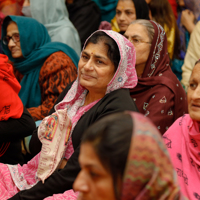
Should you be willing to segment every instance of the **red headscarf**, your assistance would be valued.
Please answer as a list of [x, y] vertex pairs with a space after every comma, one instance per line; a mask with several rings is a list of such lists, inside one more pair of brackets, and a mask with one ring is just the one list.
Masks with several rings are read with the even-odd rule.
[[8, 62], [8, 57], [5, 55], [0, 54], [0, 86], [1, 84], [0, 91], [1, 95], [0, 108], [0, 121], [8, 120], [10, 118], [20, 118], [23, 112], [23, 106], [22, 102], [19, 97], [18, 94], [21, 88], [20, 84], [19, 83], [15, 77], [13, 73], [13, 70], [12, 65], [6, 62]]
[[143, 73], [141, 78], [138, 78], [138, 85], [134, 88], [130, 90], [132, 98], [134, 99], [139, 111], [149, 117], [155, 124], [162, 134], [168, 129], [175, 120], [184, 114], [188, 112], [187, 105], [187, 101], [186, 94], [180, 83], [175, 75], [172, 71], [170, 65], [170, 60], [168, 55], [167, 46], [167, 40], [165, 32], [163, 28], [157, 23], [153, 21], [150, 21], [153, 26], [155, 31], [153, 41], [152, 41], [150, 53]]

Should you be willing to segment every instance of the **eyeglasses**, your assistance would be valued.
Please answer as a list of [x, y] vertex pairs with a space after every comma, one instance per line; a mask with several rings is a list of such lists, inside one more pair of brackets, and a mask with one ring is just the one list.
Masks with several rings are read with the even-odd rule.
[[19, 33], [15, 33], [11, 36], [5, 36], [3, 39], [3, 43], [4, 45], [8, 45], [8, 44], [10, 40], [11, 39], [12, 39], [14, 43], [21, 41], [20, 40], [20, 38]]
[[152, 44], [149, 42], [143, 41], [143, 40], [131, 38], [133, 39], [130, 40], [131, 44], [132, 42], [134, 46], [137, 46], [142, 43]]

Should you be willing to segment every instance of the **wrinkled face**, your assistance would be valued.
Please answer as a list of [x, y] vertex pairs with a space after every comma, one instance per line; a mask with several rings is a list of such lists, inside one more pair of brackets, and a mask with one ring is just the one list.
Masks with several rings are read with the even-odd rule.
[[188, 110], [191, 118], [195, 120], [200, 122], [200, 63], [198, 63], [194, 68], [191, 75], [189, 82], [189, 86], [187, 94], [188, 102]]
[[90, 143], [83, 143], [81, 146], [80, 150], [79, 161], [81, 168], [81, 170], [78, 175], [73, 185], [73, 189], [80, 192], [78, 199], [79, 200], [115, 200], [113, 181], [111, 174], [104, 168]]
[[132, 0], [119, 0], [116, 8], [116, 17], [117, 23], [119, 27], [120, 31], [126, 31], [129, 25], [132, 21], [136, 20], [136, 12], [134, 4]]
[[138, 24], [131, 24], [123, 35], [134, 45], [136, 53], [136, 69], [138, 77], [142, 77], [141, 76], [143, 72], [147, 61], [149, 56], [151, 46], [151, 42], [148, 35], [146, 28], [142, 25]]
[[[13, 58], [22, 58], [23, 56], [20, 44], [20, 41], [16, 42], [12, 41], [14, 40], [12, 39], [11, 38], [8, 44], [8, 48], [10, 51]], [[15, 22], [11, 22], [7, 27], [7, 36], [11, 37], [16, 34], [19, 34], [19, 32], [17, 24]]]
[[103, 96], [105, 95], [108, 83], [110, 82], [113, 77], [115, 72], [115, 68], [113, 63], [109, 58], [107, 55], [108, 49], [108, 47], [101, 41], [100, 40], [98, 44], [89, 43], [86, 47], [82, 52], [80, 60], [78, 65], [79, 71], [79, 78], [80, 84], [91, 92], [98, 94], [100, 94]]

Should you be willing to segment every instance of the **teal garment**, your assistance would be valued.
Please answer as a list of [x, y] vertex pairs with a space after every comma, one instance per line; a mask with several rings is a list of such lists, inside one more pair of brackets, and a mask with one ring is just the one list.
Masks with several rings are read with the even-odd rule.
[[171, 68], [173, 72], [177, 77], [180, 82], [182, 79], [182, 69], [181, 69], [184, 62], [184, 60], [177, 59], [173, 59], [171, 62]]
[[64, 44], [57, 42], [52, 42], [46, 28], [42, 24], [38, 22], [34, 19], [28, 17], [16, 16], [7, 16], [4, 20], [2, 27], [2, 39], [6, 34], [6, 26], [9, 21], [13, 21], [17, 24], [20, 36], [20, 42], [23, 58], [19, 58], [15, 59], [13, 58], [9, 49], [7, 45], [5, 45], [1, 42], [4, 52], [9, 58], [13, 63], [14, 67], [24, 76], [21, 82], [21, 89], [19, 95], [25, 107], [29, 108], [34, 107], [41, 105], [41, 94], [39, 82], [39, 76], [41, 68], [48, 57], [52, 54], [56, 52], [61, 51], [68, 55], [76, 66], [77, 68], [79, 58], [75, 51], [70, 47]]
[[81, 51], [81, 44], [79, 35], [76, 29], [72, 23], [69, 19], [69, 15], [65, 4], [65, 0], [30, 0], [30, 5], [32, 18], [36, 19], [37, 21], [41, 23], [46, 27], [49, 34], [51, 38], [51, 41], [56, 42], [61, 42], [68, 45], [69, 46], [75, 50], [78, 55], [80, 55]]
[[100, 8], [101, 12], [101, 21], [106, 21], [111, 22], [111, 21], [114, 17], [116, 13], [116, 5], [117, 7], [118, 0], [93, 0], [98, 6]]

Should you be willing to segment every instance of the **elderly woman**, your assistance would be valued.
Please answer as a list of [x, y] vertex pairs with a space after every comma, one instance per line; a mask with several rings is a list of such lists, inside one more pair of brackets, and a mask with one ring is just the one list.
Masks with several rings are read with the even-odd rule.
[[9, 16], [4, 19], [2, 30], [2, 46], [5, 53], [13, 63], [15, 74], [21, 85], [21, 90], [19, 95], [23, 103], [35, 120], [40, 120], [47, 116], [50, 109], [54, 104], [58, 96], [67, 85], [77, 78], [77, 73], [76, 66], [78, 63], [78, 57], [74, 50], [68, 46], [64, 44], [56, 42], [52, 42], [46, 28], [41, 24], [35, 20], [27, 17]]
[[178, 119], [176, 121], [168, 130], [163, 136], [169, 152], [171, 156], [172, 161], [176, 169], [179, 181], [183, 194], [191, 200], [195, 200], [200, 198], [199, 186], [200, 182], [200, 174], [199, 176], [200, 168], [200, 127], [199, 129], [200, 123], [200, 65], [200, 61], [198, 61], [195, 66], [190, 77], [188, 91], [187, 95], [188, 101], [188, 108], [189, 114], [184, 115]]
[[[4, 178], [0, 185], [1, 193], [0, 195], [1, 199], [7, 199], [13, 197], [10, 199], [35, 199], [39, 200], [57, 193], [62, 193], [67, 190], [72, 189], [72, 185], [80, 169], [78, 162], [78, 158], [80, 147], [80, 143], [84, 130], [104, 116], [120, 111], [129, 110], [133, 111], [137, 109], [130, 95], [129, 89], [135, 87], [137, 83], [137, 77], [135, 69], [135, 51], [133, 45], [125, 38], [116, 32], [110, 31], [97, 31], [88, 39], [82, 52], [78, 67], [78, 77], [68, 92], [63, 101], [55, 106], [56, 113], [64, 110], [67, 114], [71, 121], [72, 127], [63, 160], [62, 161], [61, 166], [65, 167], [61, 170], [57, 170], [46, 179], [44, 183], [38, 179], [36, 171], [37, 172], [40, 154], [36, 155], [27, 165], [19, 166], [13, 166], [1, 165], [0, 168], [2, 171], [0, 180]], [[47, 124], [41, 123], [39, 129], [45, 128]], [[75, 196], [71, 191], [67, 191], [69, 199], [71, 195]], [[62, 120], [60, 125], [65, 124]], [[55, 127], [53, 125], [52, 130], [53, 131]], [[12, 197], [15, 193], [16, 195]]]
[[138, 77], [138, 86], [130, 90], [132, 98], [133, 98], [140, 112], [149, 117], [155, 124], [162, 134], [169, 128], [174, 121], [185, 113], [187, 113], [187, 103], [186, 94], [180, 83], [175, 76], [171, 70], [170, 66], [170, 62], [167, 50], [167, 40], [165, 32], [163, 28], [158, 24], [156, 22], [144, 20], [136, 20], [130, 25], [124, 35], [134, 44], [136, 51], [136, 69]]
[[106, 117], [94, 124], [84, 133], [81, 145], [79, 159], [81, 170], [76, 179], [73, 186], [74, 190], [79, 192], [79, 199], [96, 200], [131, 200], [135, 199], [146, 200], [158, 199], [169, 200], [176, 200], [185, 199], [181, 196], [176, 176], [174, 176], [174, 170], [165, 146], [159, 133], [156, 128], [151, 124], [149, 120], [141, 115], [142, 114], [130, 113], [120, 113], [111, 115]]

